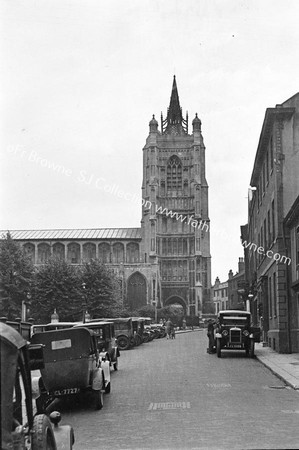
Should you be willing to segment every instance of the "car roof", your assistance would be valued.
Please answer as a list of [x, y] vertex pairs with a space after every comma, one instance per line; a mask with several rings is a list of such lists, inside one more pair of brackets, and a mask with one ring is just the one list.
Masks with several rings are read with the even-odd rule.
[[109, 325], [113, 324], [113, 322], [107, 321], [89, 321], [91, 322], [82, 323], [75, 325], [74, 328], [82, 327], [86, 327], [87, 328], [91, 326], [100, 325]]
[[5, 340], [11, 344], [13, 346], [18, 349], [19, 349], [26, 345], [26, 341], [23, 338], [15, 329], [8, 325], [4, 323], [0, 322], [0, 334], [1, 340]]
[[237, 314], [242, 315], [250, 315], [252, 314], [248, 311], [238, 310], [221, 310], [223, 311], [219, 311], [218, 315], [233, 315]]

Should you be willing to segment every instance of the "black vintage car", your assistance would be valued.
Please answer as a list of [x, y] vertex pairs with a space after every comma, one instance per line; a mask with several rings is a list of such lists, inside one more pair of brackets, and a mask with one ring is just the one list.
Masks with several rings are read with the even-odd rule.
[[115, 336], [117, 340], [117, 345], [120, 350], [127, 350], [134, 346], [135, 342], [132, 322], [132, 318], [103, 318], [99, 319], [93, 319], [88, 323], [93, 323], [99, 321], [106, 321], [114, 324]]
[[74, 329], [81, 328], [86, 328], [93, 331], [95, 335], [98, 349], [102, 360], [104, 359], [109, 362], [110, 366], [113, 365], [114, 371], [118, 370], [118, 359], [120, 356], [120, 352], [118, 347], [118, 343], [115, 336], [115, 328], [114, 323], [108, 321], [104, 320], [93, 320], [89, 322], [78, 324], [80, 325], [75, 325]]
[[4, 323], [0, 323], [1, 371], [1, 449], [36, 450], [47, 450], [72, 449], [74, 442], [74, 435], [72, 427], [68, 425], [58, 425], [61, 418], [59, 412], [52, 412], [50, 418], [45, 414], [35, 413], [32, 401], [33, 397], [31, 375], [30, 370], [42, 369], [44, 365], [43, 354], [43, 348], [39, 345], [29, 345], [19, 333], [13, 328]]
[[103, 393], [110, 393], [110, 373], [109, 362], [101, 360], [97, 347], [96, 337], [92, 330], [85, 328], [72, 327], [67, 329], [48, 331], [37, 333], [32, 336], [31, 343], [43, 345], [44, 359], [44, 368], [40, 369], [41, 375], [41, 379], [39, 380], [40, 396], [37, 400], [37, 407], [40, 412], [44, 411], [51, 403], [56, 398], [64, 398], [72, 396], [92, 395], [96, 409], [101, 409], [103, 406]]
[[222, 350], [245, 350], [247, 356], [254, 357], [254, 352], [255, 342], [260, 342], [260, 328], [251, 326], [251, 313], [247, 311], [235, 310], [225, 310], [218, 313], [216, 333], [215, 332], [216, 346], [216, 353], [220, 359]]

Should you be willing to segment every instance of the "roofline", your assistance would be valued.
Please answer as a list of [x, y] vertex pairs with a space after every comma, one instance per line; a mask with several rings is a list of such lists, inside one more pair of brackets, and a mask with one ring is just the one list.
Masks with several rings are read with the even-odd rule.
[[270, 132], [272, 128], [273, 124], [276, 119], [285, 119], [289, 118], [293, 115], [295, 111], [295, 107], [283, 107], [282, 105], [278, 105], [274, 108], [267, 108], [265, 114], [256, 154], [252, 173], [250, 182], [250, 186], [255, 186], [256, 180], [261, 170], [259, 163], [263, 158], [263, 151], [268, 141]]

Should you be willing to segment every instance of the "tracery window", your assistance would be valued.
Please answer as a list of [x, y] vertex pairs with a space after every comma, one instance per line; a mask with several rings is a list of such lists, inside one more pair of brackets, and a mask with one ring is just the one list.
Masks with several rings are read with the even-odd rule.
[[182, 165], [180, 159], [176, 156], [175, 155], [170, 158], [168, 163], [167, 166], [167, 190], [181, 190], [182, 188]]

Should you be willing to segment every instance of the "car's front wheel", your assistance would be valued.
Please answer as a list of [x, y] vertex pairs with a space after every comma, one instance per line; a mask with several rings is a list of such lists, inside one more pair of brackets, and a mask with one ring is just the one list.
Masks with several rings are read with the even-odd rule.
[[33, 427], [32, 442], [32, 450], [43, 450], [45, 449], [50, 450], [56, 450], [56, 445], [53, 431], [51, 423], [47, 415], [43, 414], [40, 414], [34, 417]]
[[221, 358], [221, 343], [219, 337], [216, 342], [216, 349], [217, 357], [220, 358]]

